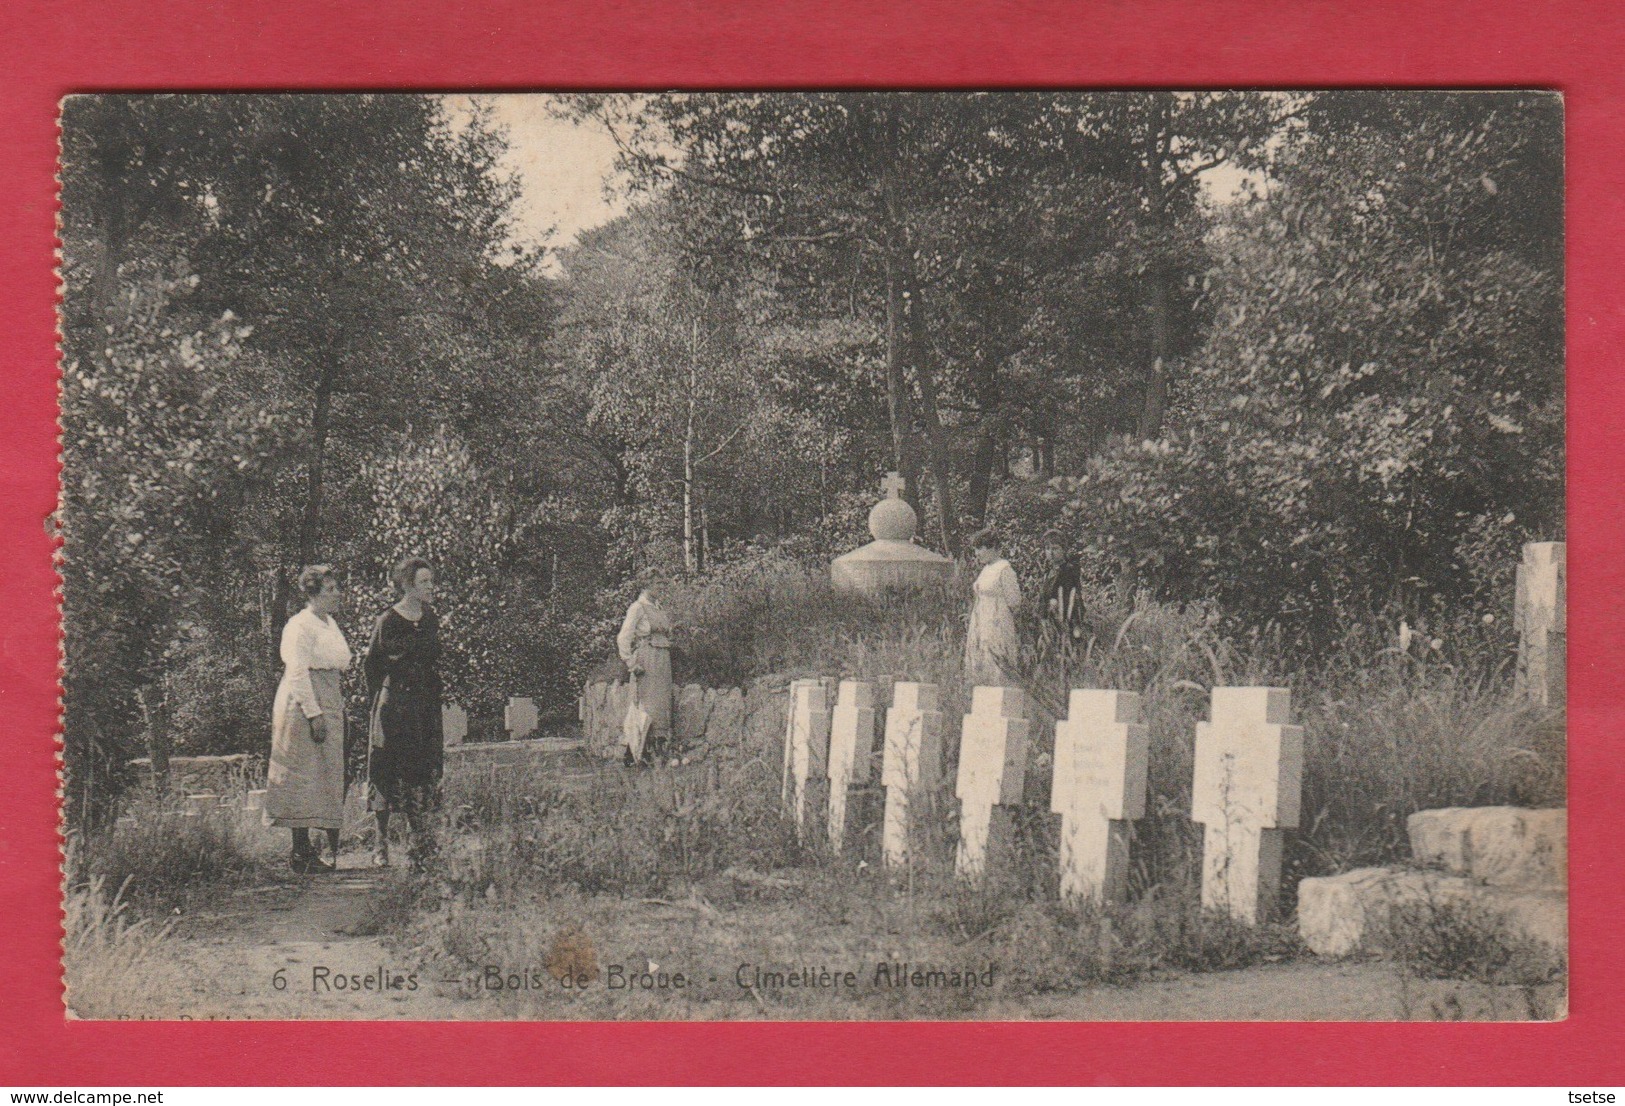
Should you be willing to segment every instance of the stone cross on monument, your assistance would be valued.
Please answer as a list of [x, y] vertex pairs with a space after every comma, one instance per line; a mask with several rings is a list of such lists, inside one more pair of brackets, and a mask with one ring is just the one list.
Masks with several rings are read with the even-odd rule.
[[862, 592], [872, 594], [911, 589], [951, 578], [954, 566], [952, 559], [917, 545], [913, 540], [918, 527], [918, 514], [902, 495], [906, 488], [906, 480], [894, 470], [881, 481], [882, 498], [871, 508], [868, 521], [873, 541], [834, 560], [831, 564], [831, 583], [836, 590]]
[[1290, 724], [1290, 692], [1284, 688], [1254, 687], [1215, 687], [1212, 691], [1211, 722], [1197, 723], [1192, 804], [1192, 820], [1204, 825], [1203, 906], [1220, 909], [1251, 925], [1271, 917], [1279, 888], [1285, 830], [1298, 826], [1304, 758], [1302, 727]]

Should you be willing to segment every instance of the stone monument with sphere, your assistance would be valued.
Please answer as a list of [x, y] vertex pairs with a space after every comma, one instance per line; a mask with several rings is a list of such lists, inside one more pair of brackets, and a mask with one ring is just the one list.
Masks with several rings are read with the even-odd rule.
[[831, 567], [832, 584], [836, 590], [875, 594], [891, 590], [910, 589], [935, 581], [944, 581], [952, 575], [955, 564], [950, 558], [919, 546], [913, 540], [918, 524], [916, 512], [902, 496], [904, 481], [898, 473], [892, 471], [881, 485], [885, 496], [870, 511], [869, 526], [874, 541], [833, 560]]

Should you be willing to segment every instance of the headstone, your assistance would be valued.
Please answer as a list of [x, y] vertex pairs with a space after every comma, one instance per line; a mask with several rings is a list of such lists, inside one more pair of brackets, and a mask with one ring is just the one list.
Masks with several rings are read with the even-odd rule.
[[831, 564], [831, 584], [837, 591], [856, 591], [872, 594], [917, 587], [922, 584], [949, 579], [955, 567], [952, 559], [919, 546], [913, 541], [918, 525], [917, 513], [902, 496], [905, 481], [893, 471], [882, 483], [883, 497], [871, 510], [868, 522], [873, 541], [834, 560]]
[[1568, 837], [1567, 812], [1564, 808], [1530, 809], [1507, 806], [1436, 809], [1414, 813], [1407, 818], [1407, 833], [1413, 861], [1422, 866], [1443, 869], [1487, 885], [1531, 890], [1567, 888], [1568, 881]]
[[901, 682], [894, 685], [892, 706], [887, 710], [882, 766], [882, 783], [886, 791], [883, 825], [882, 856], [888, 868], [907, 865], [913, 810], [926, 800], [941, 777], [942, 714], [938, 708], [938, 689], [936, 684]]
[[784, 810], [794, 822], [799, 839], [805, 837], [811, 813], [820, 805], [821, 792], [828, 775], [828, 755], [831, 720], [828, 685], [821, 679], [800, 679], [792, 682], [786, 736], [783, 785], [781, 795]]
[[1212, 722], [1197, 723], [1192, 818], [1204, 826], [1203, 904], [1251, 924], [1271, 918], [1279, 890], [1284, 832], [1298, 824], [1303, 768], [1303, 728], [1290, 724], [1290, 692], [1284, 688], [1254, 687], [1215, 687], [1212, 692]]
[[510, 697], [504, 709], [504, 724], [511, 740], [522, 740], [538, 728], [539, 718], [534, 700], [527, 697]]
[[245, 812], [258, 813], [263, 812], [267, 791], [263, 789], [256, 789], [247, 791], [244, 801], [244, 808]]
[[468, 714], [458, 703], [443, 704], [442, 713], [444, 744], [448, 746], [456, 746], [462, 744], [468, 733]]
[[1114, 902], [1126, 897], [1133, 821], [1145, 815], [1149, 753], [1148, 727], [1143, 724], [1140, 695], [1114, 690], [1072, 689], [1067, 719], [1057, 722], [1050, 809], [1061, 816], [1059, 861], [1061, 898]]
[[956, 858], [956, 874], [963, 879], [978, 880], [984, 873], [990, 857], [996, 860], [1011, 845], [1013, 808], [1021, 804], [1025, 782], [1029, 730], [1024, 692], [1012, 687], [975, 687], [972, 694], [972, 711], [963, 718], [956, 791], [960, 801], [960, 834]]
[[828, 835], [832, 851], [839, 855], [845, 844], [849, 803], [852, 790], [869, 784], [876, 729], [875, 686], [867, 681], [845, 680], [840, 683], [835, 708], [832, 715], [829, 760], [829, 793]]
[[1540, 704], [1551, 706], [1566, 705], [1566, 543], [1526, 543], [1516, 574], [1515, 626], [1519, 639], [1516, 691]]
[[191, 793], [184, 797], [186, 813], [200, 815], [216, 809], [221, 805], [221, 795], [214, 793]]

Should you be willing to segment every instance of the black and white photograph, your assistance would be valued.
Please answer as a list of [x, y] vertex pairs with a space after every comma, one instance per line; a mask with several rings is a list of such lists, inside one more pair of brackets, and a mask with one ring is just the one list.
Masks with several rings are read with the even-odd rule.
[[61, 101], [59, 201], [64, 1002], [69, 1018], [573, 1021], [1550, 1021], [1568, 1016], [1563, 96], [1547, 90], [747, 91], [504, 93], [89, 93]]

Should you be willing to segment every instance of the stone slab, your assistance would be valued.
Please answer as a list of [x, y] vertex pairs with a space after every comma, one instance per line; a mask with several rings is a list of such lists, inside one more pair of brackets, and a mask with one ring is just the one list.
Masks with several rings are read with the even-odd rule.
[[1536, 891], [1488, 887], [1464, 876], [1434, 871], [1372, 867], [1332, 876], [1306, 879], [1299, 883], [1298, 906], [1299, 932], [1306, 945], [1318, 955], [1335, 958], [1363, 953], [1381, 954], [1392, 950], [1395, 921], [1427, 919], [1432, 910], [1453, 913], [1463, 908], [1504, 923], [1510, 937], [1530, 941], [1557, 955], [1567, 956], [1567, 894], [1556, 890]]
[[1567, 809], [1535, 809], [1502, 807], [1448, 808], [1418, 812], [1407, 819], [1407, 829], [1413, 857], [1420, 866], [1440, 868], [1493, 886], [1527, 889], [1559, 889], [1567, 887]]

